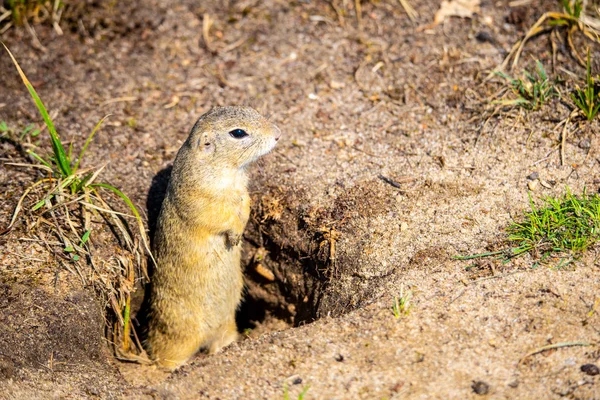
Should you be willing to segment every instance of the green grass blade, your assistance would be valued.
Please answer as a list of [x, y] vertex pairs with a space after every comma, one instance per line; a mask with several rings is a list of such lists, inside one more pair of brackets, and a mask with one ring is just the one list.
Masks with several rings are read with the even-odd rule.
[[133, 203], [127, 196], [118, 189], [111, 185], [103, 183], [94, 183], [89, 185], [91, 187], [99, 187], [110, 190], [122, 199], [129, 207], [133, 213], [138, 223], [138, 226], [143, 243], [145, 248], [153, 262], [156, 266], [156, 262], [152, 254], [150, 249], [142, 220], [140, 215]]
[[52, 169], [52, 166], [40, 156], [36, 154], [36, 153], [32, 151], [28, 151], [28, 155], [29, 154], [44, 165], [51, 169]]
[[130, 200], [128, 196], [115, 187], [111, 185], [103, 183], [97, 183], [89, 185], [92, 187], [101, 187], [107, 189], [111, 191], [121, 198], [130, 208], [136, 218], [137, 219], [141, 220], [141, 217], [138, 212], [132, 201]]
[[548, 77], [546, 72], [544, 68], [542, 63], [538, 60], [536, 60], [537, 70], [538, 75], [544, 82], [548, 80]]
[[310, 388], [310, 385], [306, 385], [308, 386], [305, 386], [300, 394], [299, 393], [298, 400], [303, 400], [305, 396]]
[[42, 199], [33, 206], [31, 210], [34, 211], [38, 210], [40, 208], [45, 205], [46, 201], [46, 199]]
[[75, 190], [76, 193], [80, 192], [84, 187], [86, 187], [91, 177], [95, 174], [91, 172], [90, 172], [80, 181], [79, 182], [76, 187]]
[[56, 162], [62, 175], [67, 176], [71, 174], [71, 169], [69, 160], [51, 119], [46, 108], [32, 85], [29, 81], [15, 58], [6, 45], [2, 43], [15, 65], [20, 76], [27, 88], [48, 128], [50, 134], [53, 150], [56, 158]]
[[104, 121], [110, 116], [110, 115], [111, 114], [107, 115], [98, 122], [93, 130], [87, 139], [84, 145], [74, 166], [73, 167], [73, 173], [76, 172], [83, 157], [87, 148], [89, 145], [95, 134], [99, 129]]
[[25, 136], [34, 128], [34, 124], [29, 124], [28, 126], [24, 128], [19, 137], [19, 140], [22, 141]]
[[80, 246], [83, 246], [88, 240], [91, 233], [91, 230], [87, 230], [83, 235], [81, 238], [81, 241]]

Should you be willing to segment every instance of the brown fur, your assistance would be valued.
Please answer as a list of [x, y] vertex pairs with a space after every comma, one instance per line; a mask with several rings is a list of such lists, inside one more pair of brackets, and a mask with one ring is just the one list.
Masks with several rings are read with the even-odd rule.
[[[171, 178], [158, 220], [153, 249], [157, 264], [151, 283], [150, 320], [146, 346], [152, 358], [161, 366], [172, 369], [184, 363], [200, 349], [205, 348], [212, 354], [237, 339], [235, 312], [240, 302], [243, 282], [240, 260], [240, 240], [249, 216], [250, 206], [245, 168], [248, 164], [272, 149], [280, 135], [280, 130], [251, 108], [243, 107], [214, 108], [198, 120], [174, 161]], [[238, 140], [229, 134], [235, 129], [242, 129], [250, 135]]]

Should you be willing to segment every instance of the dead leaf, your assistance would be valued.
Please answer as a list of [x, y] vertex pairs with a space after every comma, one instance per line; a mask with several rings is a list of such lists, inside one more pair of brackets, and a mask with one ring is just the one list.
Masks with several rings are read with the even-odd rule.
[[440, 8], [435, 15], [432, 26], [435, 26], [442, 22], [445, 18], [454, 16], [464, 18], [471, 18], [475, 14], [480, 13], [480, 4], [481, 0], [443, 0], [440, 6]]

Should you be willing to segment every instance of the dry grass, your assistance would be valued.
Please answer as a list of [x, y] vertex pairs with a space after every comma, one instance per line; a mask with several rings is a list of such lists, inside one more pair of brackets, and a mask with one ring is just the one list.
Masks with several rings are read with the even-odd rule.
[[600, 19], [598, 19], [597, 11], [588, 12], [587, 1], [577, 0], [561, 0], [563, 10], [555, 12], [545, 12], [527, 32], [524, 37], [516, 42], [500, 66], [497, 67], [486, 79], [490, 79], [494, 73], [500, 71], [513, 70], [519, 62], [520, 57], [527, 42], [535, 36], [545, 33], [550, 32], [553, 42], [553, 60], [556, 60], [556, 48], [555, 41], [561, 31], [565, 32], [568, 45], [573, 55], [584, 68], [586, 64], [579, 52], [573, 41], [573, 35], [578, 31], [594, 42], [600, 43]]
[[[16, 204], [10, 223], [0, 234], [7, 234], [14, 226], [20, 215], [31, 234], [39, 234], [41, 238], [53, 237], [59, 240], [62, 251], [51, 250], [60, 264], [80, 278], [83, 284], [93, 284], [106, 299], [115, 317], [111, 324], [111, 339], [115, 346], [115, 351], [120, 358], [137, 359], [139, 354], [144, 358], [145, 354], [130, 321], [131, 294], [137, 279], [147, 279], [146, 252], [153, 261], [149, 248], [149, 243], [141, 217], [135, 206], [126, 195], [114, 186], [98, 181], [104, 166], [96, 169], [82, 169], [80, 164], [90, 143], [106, 117], [96, 124], [77, 157], [73, 156], [72, 145], [66, 150], [43, 103], [10, 51], [6, 48], [46, 125], [52, 147], [52, 155], [44, 156], [30, 148], [27, 153], [37, 164], [11, 164], [20, 167], [41, 170], [46, 176], [27, 187]], [[103, 232], [111, 230], [118, 249], [108, 259], [100, 260], [95, 258], [93, 241], [106, 242]], [[124, 213], [114, 206], [115, 200], [127, 206], [131, 214]], [[12, 139], [18, 143], [28, 132]], [[128, 221], [132, 221], [137, 228], [137, 233], [132, 230]], [[4, 129], [4, 133], [10, 134], [9, 129]]]
[[60, 27], [60, 23], [65, 7], [64, 2], [60, 0], [9, 0], [0, 5], [0, 35], [7, 31], [13, 26], [24, 26], [31, 36], [36, 47], [44, 49], [35, 32], [32, 25], [49, 22], [53, 27], [57, 34], [62, 35], [63, 31]]

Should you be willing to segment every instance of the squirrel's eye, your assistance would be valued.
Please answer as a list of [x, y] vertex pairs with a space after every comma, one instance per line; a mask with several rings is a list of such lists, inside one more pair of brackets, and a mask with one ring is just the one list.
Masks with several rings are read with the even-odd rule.
[[229, 132], [229, 133], [233, 138], [240, 139], [244, 137], [248, 136], [248, 133], [245, 131], [241, 129], [235, 129]]

